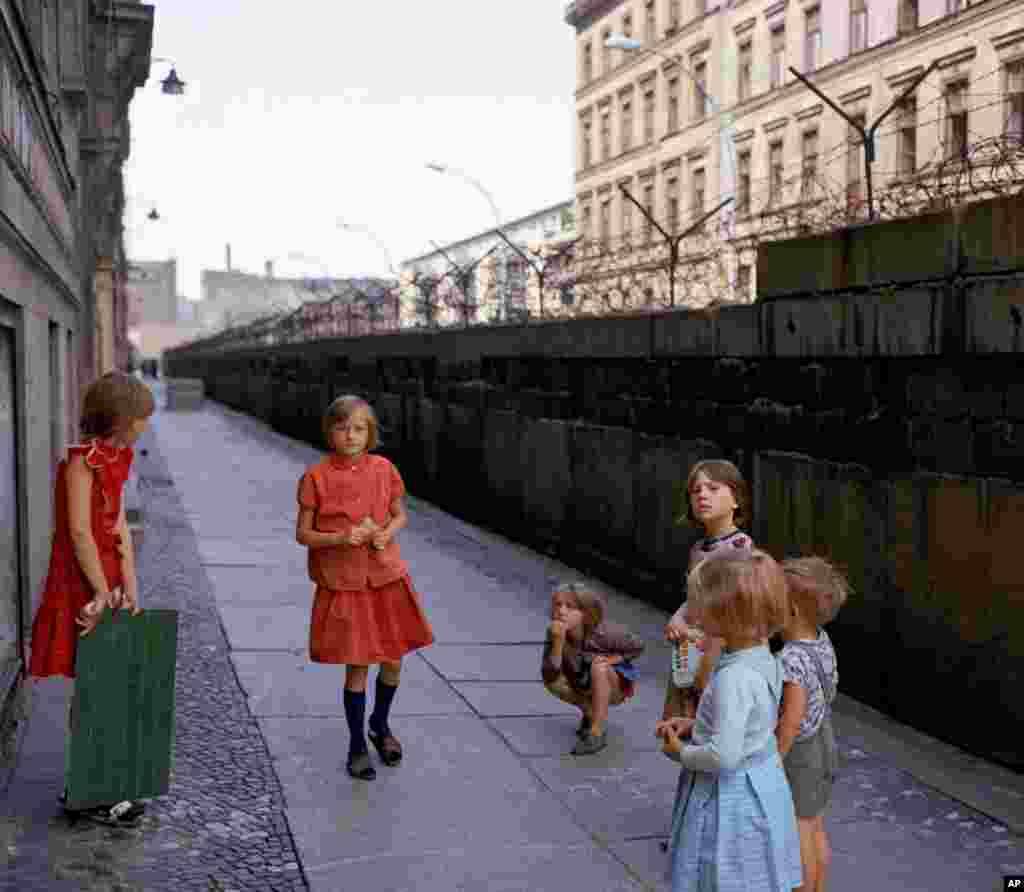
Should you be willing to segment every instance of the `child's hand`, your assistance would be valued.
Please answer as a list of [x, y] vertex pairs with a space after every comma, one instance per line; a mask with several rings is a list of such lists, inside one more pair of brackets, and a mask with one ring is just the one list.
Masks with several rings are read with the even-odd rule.
[[667, 625], [665, 629], [665, 636], [668, 641], [675, 642], [686, 640], [689, 629], [686, 623], [673, 617]]
[[383, 550], [391, 540], [391, 535], [384, 529], [379, 529], [374, 532], [371, 537], [371, 541], [374, 548], [378, 550]]
[[567, 624], [558, 620], [553, 620], [549, 626], [549, 632], [553, 640], [564, 640], [567, 632]]
[[679, 736], [667, 722], [666, 726], [663, 730], [662, 738], [663, 740], [662, 751], [667, 754], [677, 754], [681, 752], [682, 748], [682, 742]]
[[372, 532], [365, 525], [360, 525], [352, 528], [347, 538], [347, 544], [357, 547], [365, 544]]
[[78, 635], [83, 638], [94, 629], [100, 620], [105, 609], [109, 606], [110, 598], [109, 593], [98, 594], [89, 602], [83, 606], [75, 620], [76, 624], [83, 629]]
[[614, 666], [623, 661], [622, 655], [596, 655], [592, 661], [592, 665], [603, 665]]

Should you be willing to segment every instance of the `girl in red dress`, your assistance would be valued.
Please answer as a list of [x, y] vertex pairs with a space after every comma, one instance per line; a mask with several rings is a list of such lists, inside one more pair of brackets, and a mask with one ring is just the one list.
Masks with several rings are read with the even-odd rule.
[[[148, 388], [132, 375], [111, 371], [92, 384], [84, 396], [80, 426], [83, 444], [70, 446], [67, 458], [59, 462], [54, 501], [54, 529], [49, 567], [40, 605], [33, 622], [29, 674], [35, 677], [59, 675], [74, 678], [78, 637], [90, 633], [107, 607], [128, 609], [139, 613], [133, 545], [121, 500], [133, 457], [131, 446], [144, 431], [156, 405]], [[89, 810], [84, 814], [106, 824], [132, 824], [144, 811], [138, 803], [125, 802]]]
[[322, 427], [332, 455], [307, 469], [299, 481], [296, 541], [309, 548], [308, 569], [316, 588], [310, 628], [310, 656], [312, 661], [347, 665], [343, 699], [351, 740], [346, 769], [356, 779], [371, 780], [377, 776], [368, 754], [364, 725], [369, 664], [380, 664], [367, 735], [386, 765], [396, 765], [402, 758], [401, 745], [388, 726], [389, 711], [399, 683], [402, 656], [432, 643], [433, 637], [393, 535], [408, 522], [402, 499], [406, 492], [399, 472], [388, 459], [367, 453], [378, 444], [378, 422], [370, 405], [356, 395], [335, 399], [323, 416]]

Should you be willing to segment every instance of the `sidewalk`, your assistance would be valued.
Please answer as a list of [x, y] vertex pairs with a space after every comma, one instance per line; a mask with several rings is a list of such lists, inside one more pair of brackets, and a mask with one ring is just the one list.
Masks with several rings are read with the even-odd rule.
[[[340, 699], [342, 669], [308, 663], [306, 646], [312, 589], [305, 572], [305, 551], [294, 542], [296, 481], [304, 468], [321, 457], [319, 451], [276, 434], [254, 420], [209, 403], [202, 413], [161, 413], [155, 420], [142, 476], [147, 538], [140, 560], [146, 604], [183, 609], [178, 692], [178, 747], [171, 795], [152, 804], [144, 826], [133, 832], [68, 826], [54, 805], [63, 758], [62, 707], [36, 700], [0, 824], [13, 889], [286, 889], [461, 890], [666, 889], [662, 851], [678, 770], [659, 753], [652, 734], [668, 652], [661, 638], [665, 614], [611, 590], [609, 611], [648, 640], [638, 695], [611, 715], [608, 750], [588, 759], [571, 757], [575, 712], [546, 695], [537, 678], [549, 591], [556, 581], [578, 573], [410, 497], [410, 525], [401, 535], [402, 548], [435, 630], [437, 644], [406, 660], [392, 724], [404, 744], [407, 759], [396, 769], [380, 767], [372, 785], [351, 780], [344, 771], [347, 735]], [[1001, 889], [1000, 875], [1024, 872], [1024, 840], [1007, 828], [1024, 829], [1024, 779], [959, 753], [846, 700], [836, 720], [845, 761], [829, 820], [834, 854], [830, 892], [973, 891]], [[90, 885], [46, 885], [46, 879], [76, 867]]]

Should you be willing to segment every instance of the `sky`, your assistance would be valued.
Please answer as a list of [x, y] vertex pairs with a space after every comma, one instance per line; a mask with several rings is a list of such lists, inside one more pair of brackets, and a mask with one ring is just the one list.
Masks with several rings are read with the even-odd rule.
[[[198, 301], [201, 269], [225, 269], [225, 244], [232, 244], [232, 267], [260, 274], [271, 259], [277, 276], [387, 275], [389, 264], [430, 251], [430, 240], [444, 244], [492, 227], [494, 218], [486, 199], [464, 179], [427, 170], [424, 164], [437, 160], [474, 177], [491, 193], [505, 221], [574, 197], [574, 30], [565, 22], [562, 0], [413, 0], [357, 2], [350, 0], [155, 0], [153, 56], [173, 59], [186, 95], [164, 96], [159, 85], [171, 66], [157, 61], [131, 103], [131, 154], [125, 165], [125, 241], [130, 260], [178, 259], [180, 294]], [[386, 250], [364, 234], [340, 229], [337, 221], [371, 229]], [[154, 207], [161, 219], [147, 219]]]

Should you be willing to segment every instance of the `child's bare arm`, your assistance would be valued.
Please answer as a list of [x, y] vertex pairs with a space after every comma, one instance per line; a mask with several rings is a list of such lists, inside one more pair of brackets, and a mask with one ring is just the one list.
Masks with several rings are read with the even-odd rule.
[[403, 499], [399, 497], [393, 500], [389, 507], [389, 519], [385, 526], [375, 531], [371, 538], [374, 545], [378, 548], [382, 548], [388, 543], [395, 533], [407, 525], [408, 517], [404, 507]]
[[67, 475], [69, 530], [75, 557], [95, 595], [105, 597], [109, 592], [109, 585], [99, 557], [99, 551], [92, 530], [91, 510], [93, 470], [89, 468], [83, 455], [74, 455], [68, 463]]
[[707, 637], [704, 641], [704, 649], [696, 675], [694, 685], [698, 690], [703, 691], [717, 663], [722, 651], [724, 642], [721, 638]]
[[786, 756], [794, 743], [807, 708], [807, 692], [801, 685], [791, 682], [785, 682], [783, 688], [782, 704], [779, 721], [776, 731], [777, 744], [781, 756]]
[[296, 539], [299, 544], [312, 549], [338, 546], [343, 545], [358, 545], [363, 543], [369, 534], [365, 529], [354, 529], [351, 533], [333, 532], [321, 532], [314, 529], [315, 508], [300, 507], [297, 521], [296, 534]]
[[118, 524], [118, 528], [121, 539], [121, 546], [120, 553], [123, 583], [123, 606], [132, 609], [135, 614], [141, 612], [138, 606], [138, 588], [134, 554], [134, 547], [130, 528], [127, 522], [124, 504], [122, 503]]

